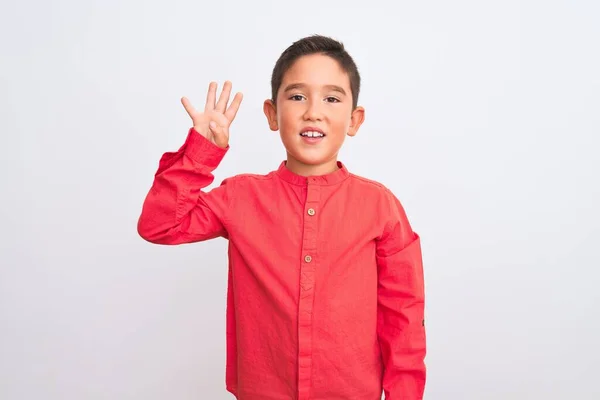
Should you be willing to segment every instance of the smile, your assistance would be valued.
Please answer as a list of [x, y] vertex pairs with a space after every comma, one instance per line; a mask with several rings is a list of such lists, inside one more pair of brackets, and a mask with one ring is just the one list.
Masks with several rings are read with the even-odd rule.
[[304, 137], [314, 138], [318, 138], [326, 136], [325, 135], [325, 134], [320, 132], [314, 131], [305, 131], [307, 132], [302, 132], [300, 135]]

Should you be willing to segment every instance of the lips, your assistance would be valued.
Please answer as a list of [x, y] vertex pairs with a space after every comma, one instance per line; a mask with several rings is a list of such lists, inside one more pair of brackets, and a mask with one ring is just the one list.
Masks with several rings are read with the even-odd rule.
[[315, 127], [306, 127], [300, 132], [300, 136], [307, 138], [322, 138], [326, 136], [324, 132], [320, 129]]
[[320, 138], [325, 136], [324, 134], [319, 132], [313, 131], [309, 131], [299, 134], [303, 137], [316, 138]]

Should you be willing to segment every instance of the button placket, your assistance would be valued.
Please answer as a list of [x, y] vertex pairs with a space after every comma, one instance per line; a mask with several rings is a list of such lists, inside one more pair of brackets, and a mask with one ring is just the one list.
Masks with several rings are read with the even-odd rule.
[[303, 223], [303, 232], [300, 281], [300, 290], [298, 324], [299, 345], [298, 374], [298, 400], [305, 400], [309, 399], [312, 371], [312, 319], [315, 288], [315, 272], [318, 265], [317, 232], [317, 224], [318, 220], [315, 216], [318, 208], [320, 197], [320, 186], [313, 180], [309, 178], [307, 185], [307, 193]]

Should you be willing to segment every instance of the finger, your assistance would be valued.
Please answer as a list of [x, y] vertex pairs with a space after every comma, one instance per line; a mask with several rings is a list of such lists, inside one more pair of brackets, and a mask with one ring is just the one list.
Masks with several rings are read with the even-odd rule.
[[224, 113], [226, 109], [227, 105], [229, 101], [232, 85], [231, 81], [226, 81], [224, 84], [220, 97], [217, 104], [215, 108], [215, 110], [221, 113]]
[[205, 111], [210, 111], [214, 110], [215, 106], [216, 93], [217, 87], [217, 83], [215, 82], [210, 82], [209, 86], [205, 108]]
[[231, 104], [227, 110], [225, 114], [226, 118], [231, 122], [232, 122], [237, 114], [238, 111], [243, 98], [243, 94], [241, 92], [237, 92]]
[[222, 148], [227, 147], [228, 143], [228, 135], [224, 127], [219, 125], [212, 120], [209, 124], [209, 128], [213, 134], [214, 140], [216, 145]]
[[181, 101], [186, 111], [191, 118], [196, 112], [195, 108], [192, 105], [190, 101], [186, 97], [182, 97]]

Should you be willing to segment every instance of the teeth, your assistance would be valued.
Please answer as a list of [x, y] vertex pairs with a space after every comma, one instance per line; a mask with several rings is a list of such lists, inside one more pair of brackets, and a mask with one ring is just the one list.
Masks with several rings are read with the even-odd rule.
[[308, 131], [300, 134], [302, 135], [300, 136], [311, 137], [322, 137], [325, 135], [319, 132], [313, 131]]

